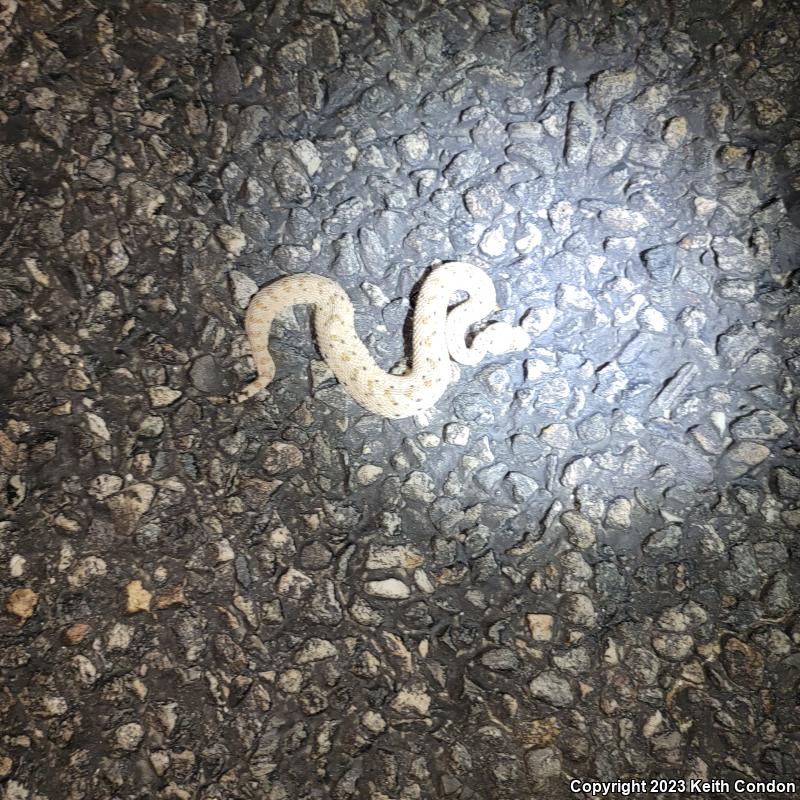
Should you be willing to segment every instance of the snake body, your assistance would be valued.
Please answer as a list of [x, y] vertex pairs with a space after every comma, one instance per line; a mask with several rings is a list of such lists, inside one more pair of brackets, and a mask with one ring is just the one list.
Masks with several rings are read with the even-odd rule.
[[[345, 390], [365, 409], [388, 418], [400, 418], [414, 415], [432, 406], [444, 392], [451, 378], [450, 357], [464, 364], [478, 364], [489, 352], [497, 354], [526, 349], [529, 344], [529, 336], [522, 328], [502, 322], [492, 323], [475, 336], [470, 346], [466, 346], [465, 337], [469, 325], [482, 319], [496, 309], [495, 289], [490, 277], [480, 268], [464, 262], [449, 262], [434, 269], [421, 286], [414, 312], [411, 368], [403, 375], [392, 375], [378, 366], [357, 334], [354, 323], [354, 307], [346, 292], [338, 283], [324, 276], [308, 273], [286, 276], [260, 289], [251, 299], [246, 314], [245, 325], [258, 375], [237, 397], [238, 403], [248, 399], [271, 382], [275, 374], [275, 365], [269, 351], [269, 335], [273, 320], [282, 311], [295, 305], [313, 306], [314, 324], [321, 355]], [[449, 301], [460, 291], [468, 292], [469, 298], [448, 313]]]

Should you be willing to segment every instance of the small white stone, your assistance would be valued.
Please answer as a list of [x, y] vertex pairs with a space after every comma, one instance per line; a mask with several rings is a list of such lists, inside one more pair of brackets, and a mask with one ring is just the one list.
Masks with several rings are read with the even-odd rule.
[[148, 389], [150, 403], [153, 408], [162, 408], [170, 405], [180, 398], [182, 394], [179, 390], [173, 389], [167, 386], [155, 386]]
[[216, 543], [217, 549], [217, 556], [216, 563], [225, 563], [234, 560], [235, 554], [233, 549], [227, 539], [222, 539]]
[[68, 583], [74, 587], [81, 588], [87, 585], [93, 578], [106, 576], [107, 572], [107, 564], [104, 559], [94, 556], [89, 556], [80, 560], [67, 578]]
[[365, 464], [358, 468], [356, 474], [356, 478], [359, 484], [366, 486], [374, 482], [383, 473], [383, 469], [379, 466], [371, 464]]
[[527, 381], [535, 381], [554, 370], [553, 366], [540, 359], [529, 359], [525, 361], [525, 376]]
[[590, 293], [584, 288], [568, 284], [562, 284], [559, 288], [557, 294], [557, 303], [559, 308], [573, 309], [581, 311], [590, 310], [594, 305], [594, 301]]
[[606, 257], [599, 255], [590, 255], [587, 260], [587, 268], [591, 275], [597, 276], [605, 265], [606, 263]]
[[303, 464], [303, 452], [297, 445], [286, 442], [274, 442], [267, 449], [264, 455], [262, 466], [265, 471], [271, 475], [282, 474]]
[[656, 710], [653, 714], [650, 715], [643, 725], [642, 732], [645, 738], [650, 738], [664, 728], [664, 721], [660, 710]]
[[537, 308], [531, 308], [524, 317], [521, 322], [521, 326], [527, 332], [533, 336], [541, 334], [551, 327], [555, 319], [557, 312], [555, 305], [550, 305]]
[[277, 53], [278, 60], [285, 62], [285, 66], [291, 69], [296, 69], [301, 68], [306, 65], [309, 52], [309, 44], [307, 40], [303, 39], [295, 39], [282, 46]]
[[623, 207], [613, 207], [601, 212], [601, 218], [602, 222], [617, 232], [625, 234], [637, 233], [649, 224], [646, 218], [638, 211], [630, 211]]
[[[57, 96], [53, 90], [43, 86], [32, 89], [25, 97], [27, 104], [32, 108], [36, 109], [49, 110], [53, 108]], [[6, 14], [10, 20], [17, 7], [17, 0], [11, 0], [11, 3], [4, 3]]]
[[632, 503], [626, 498], [615, 498], [609, 505], [606, 515], [606, 523], [621, 528], [629, 528], [631, 524], [631, 519]]
[[55, 695], [48, 695], [43, 698], [41, 712], [44, 717], [51, 717], [63, 715], [68, 710], [68, 704], [64, 697]]
[[418, 550], [405, 545], [392, 546], [372, 544], [369, 549], [366, 564], [367, 570], [391, 569], [396, 568], [415, 569], [423, 564], [424, 558]]
[[362, 290], [367, 296], [371, 305], [381, 308], [388, 304], [390, 302], [389, 298], [379, 286], [368, 281], [364, 281], [361, 285]]
[[366, 582], [365, 587], [368, 594], [378, 597], [389, 599], [405, 599], [409, 597], [411, 593], [409, 587], [401, 581], [393, 578], [383, 580], [371, 581]]
[[239, 308], [246, 308], [254, 294], [258, 291], [258, 286], [253, 279], [241, 272], [236, 270], [232, 270], [229, 275], [234, 301]]
[[111, 437], [105, 422], [100, 416], [91, 412], [87, 412], [85, 416], [87, 421], [90, 432], [105, 441], [109, 441]]
[[401, 137], [398, 141], [398, 151], [402, 158], [412, 163], [417, 163], [423, 160], [427, 157], [429, 150], [429, 141], [426, 133], [421, 130]]
[[71, 662], [77, 673], [78, 678], [83, 685], [90, 686], [95, 682], [98, 676], [97, 670], [93, 663], [84, 655], [80, 654], [73, 658]]
[[468, 443], [470, 435], [470, 428], [465, 424], [457, 422], [453, 422], [446, 425], [444, 431], [444, 439], [447, 444], [459, 446], [463, 446]]
[[540, 436], [543, 441], [553, 447], [564, 449], [571, 444], [573, 437], [569, 426], [563, 423], [552, 423], [541, 430]]
[[144, 731], [141, 725], [137, 723], [128, 723], [119, 727], [115, 733], [115, 738], [118, 746], [122, 749], [130, 751], [137, 749], [144, 736]]
[[296, 663], [301, 664], [307, 664], [337, 656], [337, 650], [334, 644], [328, 640], [314, 637], [310, 639], [306, 642], [298, 653], [295, 659]]
[[151, 753], [149, 758], [152, 766], [157, 775], [161, 776], [165, 773], [169, 766], [170, 760], [168, 752], [163, 750], [156, 750]]
[[146, 437], [157, 437], [163, 432], [164, 426], [164, 422], [163, 418], [157, 415], [147, 415], [142, 421], [139, 426], [139, 434]]
[[564, 616], [573, 624], [585, 628], [593, 628], [597, 620], [597, 614], [590, 598], [586, 595], [580, 593], [576, 593], [568, 597], [564, 605], [563, 612]]
[[574, 206], [570, 202], [565, 200], [561, 200], [548, 209], [548, 218], [555, 232], [563, 237], [572, 232], [572, 220], [575, 210]]
[[526, 616], [526, 620], [531, 637], [535, 641], [548, 641], [552, 640], [554, 619], [551, 614], [531, 613]]
[[621, 302], [618, 307], [614, 310], [614, 322], [618, 325], [630, 322], [635, 319], [641, 308], [647, 302], [645, 296], [641, 294], [636, 294], [631, 297]]
[[277, 681], [277, 685], [280, 690], [288, 694], [296, 694], [302, 686], [303, 680], [303, 672], [297, 669], [288, 669], [280, 675]]
[[292, 597], [298, 599], [313, 586], [313, 581], [309, 576], [300, 571], [290, 567], [281, 577], [278, 581], [277, 586], [277, 591], [279, 595]]
[[699, 216], [706, 217], [711, 215], [716, 210], [718, 203], [714, 198], [701, 197], [703, 196], [694, 198], [695, 213]]
[[18, 578], [24, 574], [26, 562], [25, 558], [18, 554], [14, 554], [9, 561], [9, 570], [11, 577]]
[[117, 475], [106, 473], [95, 476], [90, 483], [89, 494], [96, 499], [104, 499], [120, 491], [123, 485], [123, 478]]
[[653, 332], [662, 333], [667, 331], [668, 323], [663, 314], [652, 306], [649, 306], [642, 310], [638, 316], [638, 321], [643, 329]]
[[129, 486], [122, 491], [107, 498], [107, 504], [112, 512], [121, 516], [137, 520], [148, 511], [155, 496], [155, 488], [145, 483], [137, 483]]
[[542, 234], [540, 229], [532, 223], [528, 222], [523, 225], [523, 234], [515, 243], [515, 249], [522, 254], [528, 254], [541, 244], [542, 240]]
[[216, 236], [226, 251], [234, 257], [238, 257], [242, 252], [246, 245], [246, 238], [242, 230], [234, 226], [223, 224], [218, 227], [216, 231]]
[[382, 733], [386, 727], [386, 723], [382, 716], [376, 711], [369, 710], [364, 713], [361, 718], [361, 724], [372, 733], [377, 734]]
[[129, 257], [120, 240], [112, 240], [109, 245], [110, 254], [106, 260], [105, 264], [107, 272], [113, 276], [117, 275], [126, 269], [129, 263]]
[[663, 139], [668, 146], [674, 149], [679, 147], [685, 140], [688, 134], [688, 126], [687, 119], [682, 116], [676, 116], [669, 120], [664, 129]]
[[735, 444], [728, 450], [727, 455], [728, 459], [736, 463], [749, 467], [759, 464], [769, 456], [770, 452], [768, 447], [759, 443], [750, 441], [740, 441]]
[[405, 689], [400, 691], [392, 702], [391, 706], [395, 711], [407, 713], [414, 713], [422, 716], [427, 714], [431, 703], [431, 697], [425, 692], [418, 689]]
[[295, 157], [304, 167], [309, 176], [314, 176], [321, 166], [321, 158], [318, 149], [310, 140], [303, 139], [296, 142], [292, 145], [292, 152]]
[[414, 582], [418, 589], [425, 594], [429, 595], [435, 593], [435, 587], [426, 572], [420, 568], [414, 571]]
[[479, 246], [481, 251], [486, 255], [492, 257], [497, 257], [506, 252], [507, 242], [503, 227], [499, 225], [488, 230], [482, 238]]

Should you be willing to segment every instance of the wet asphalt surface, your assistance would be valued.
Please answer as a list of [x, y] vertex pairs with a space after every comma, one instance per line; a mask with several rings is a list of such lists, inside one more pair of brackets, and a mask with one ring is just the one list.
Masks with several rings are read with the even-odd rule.
[[[798, 779], [800, 416], [798, 7], [790, 2], [307, 0], [300, 2], [2, 2], [0, 6], [0, 497], [0, 796], [3, 800], [168, 798], [569, 799], [571, 778]], [[229, 398], [254, 375], [242, 319], [255, 288], [282, 275], [308, 271], [337, 278], [353, 299], [359, 333], [385, 369], [402, 361], [415, 288], [430, 265], [450, 259], [482, 264], [497, 285], [501, 319], [522, 323], [534, 337], [531, 349], [465, 368], [430, 413], [400, 421], [383, 420], [357, 407], [320, 362], [305, 309], [280, 321], [271, 339], [279, 374], [263, 398], [235, 406]]]

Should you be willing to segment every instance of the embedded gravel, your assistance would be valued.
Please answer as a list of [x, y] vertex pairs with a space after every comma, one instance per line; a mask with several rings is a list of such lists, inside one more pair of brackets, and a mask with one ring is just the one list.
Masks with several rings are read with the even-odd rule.
[[[797, 253], [800, 242], [800, 9], [786, 0], [215, 0], [185, 3], [0, 0], [0, 497], [0, 796], [5, 800], [252, 799], [365, 798], [369, 800], [569, 798], [571, 778], [800, 779], [800, 563], [800, 309]], [[465, 368], [432, 411], [393, 422], [366, 413], [343, 392], [320, 359], [303, 308], [279, 322], [271, 340], [279, 373], [264, 398], [236, 405], [229, 400], [253, 375], [242, 315], [256, 287], [285, 274], [310, 271], [339, 279], [356, 305], [357, 327], [382, 367], [401, 363], [415, 288], [432, 263], [462, 259], [484, 265], [498, 287], [499, 319], [522, 323], [533, 336], [532, 349]]]

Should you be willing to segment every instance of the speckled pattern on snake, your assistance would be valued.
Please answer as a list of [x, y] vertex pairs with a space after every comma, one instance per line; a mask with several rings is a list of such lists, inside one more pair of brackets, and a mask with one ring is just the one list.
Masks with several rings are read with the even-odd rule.
[[[314, 312], [314, 324], [321, 355], [345, 390], [367, 410], [388, 418], [408, 417], [430, 408], [442, 395], [451, 379], [451, 358], [463, 364], [477, 364], [489, 353], [498, 354], [526, 349], [530, 343], [529, 335], [521, 328], [504, 322], [494, 322], [476, 334], [470, 346], [464, 342], [468, 327], [496, 310], [495, 288], [490, 277], [480, 268], [464, 262], [449, 262], [435, 268], [422, 283], [414, 311], [411, 368], [403, 375], [389, 374], [377, 365], [355, 330], [353, 304], [343, 288], [336, 282], [324, 276], [306, 273], [283, 277], [259, 290], [253, 297], [247, 309], [245, 325], [258, 375], [236, 398], [240, 403], [270, 384], [275, 374], [275, 365], [269, 351], [269, 336], [273, 320], [281, 312], [295, 305], [312, 305]], [[448, 312], [451, 299], [462, 290], [469, 298]]]

